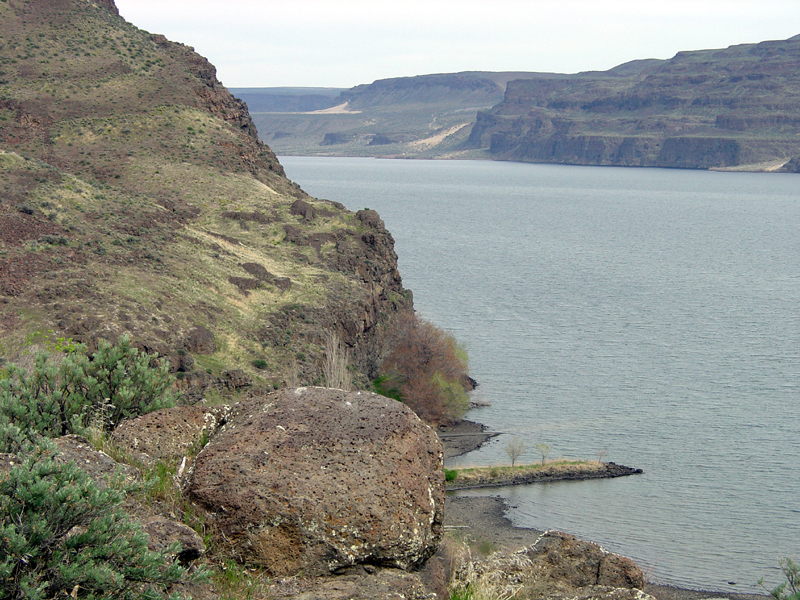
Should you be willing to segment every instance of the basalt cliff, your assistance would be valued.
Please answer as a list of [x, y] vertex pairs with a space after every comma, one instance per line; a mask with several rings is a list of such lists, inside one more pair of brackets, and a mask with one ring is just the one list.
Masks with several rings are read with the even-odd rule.
[[0, 358], [15, 361], [33, 347], [51, 346], [61, 337], [87, 343], [91, 351], [100, 337], [112, 341], [127, 333], [141, 349], [168, 357], [190, 399], [224, 394], [256, 384], [269, 388], [320, 382], [320, 361], [326, 332], [335, 332], [351, 352], [357, 381], [373, 377], [383, 324], [395, 314], [411, 311], [411, 293], [402, 287], [391, 236], [375, 211], [351, 212], [340, 204], [311, 198], [286, 177], [272, 150], [260, 141], [246, 105], [221, 84], [212, 65], [189, 47], [143, 31], [121, 18], [112, 0], [3, 0], [0, 9]]
[[666, 61], [635, 61], [604, 72], [589, 72], [572, 75], [550, 75], [509, 82], [503, 101], [491, 110], [479, 112], [466, 146], [487, 149], [493, 159], [588, 165], [645, 166], [700, 169], [717, 168], [763, 170], [778, 169], [800, 153], [800, 35], [787, 40], [733, 46], [726, 49], [683, 52]]
[[[522, 72], [518, 73], [469, 72], [386, 79], [342, 91], [337, 97], [329, 94], [325, 110], [293, 111], [289, 102], [260, 103], [254, 118], [264, 139], [285, 154], [422, 158], [486, 158], [526, 162], [705, 169], [797, 171], [800, 154], [800, 42], [799, 36], [787, 40], [738, 45], [724, 49], [681, 52], [669, 60], [634, 60], [606, 71], [571, 74]], [[296, 107], [304, 95], [300, 90], [281, 90], [297, 98]]]

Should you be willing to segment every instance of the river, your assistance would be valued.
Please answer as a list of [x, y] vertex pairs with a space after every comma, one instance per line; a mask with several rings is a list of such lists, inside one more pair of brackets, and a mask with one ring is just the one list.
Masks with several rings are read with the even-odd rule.
[[313, 196], [339, 201], [351, 209], [376, 208], [395, 238], [404, 285], [413, 290], [417, 311], [467, 344], [472, 375], [480, 384], [475, 397], [491, 405], [472, 410], [467, 417], [504, 433], [480, 450], [455, 460], [451, 466], [507, 464], [506, 444], [518, 436], [529, 448], [520, 460], [537, 461], [536, 442], [549, 445], [552, 458], [597, 458], [644, 469], [644, 475], [611, 480], [541, 484], [491, 490], [510, 504], [509, 517], [518, 526], [562, 529], [634, 559], [654, 582], [724, 592], [760, 592], [755, 582], [780, 583], [779, 558], [800, 556], [800, 415], [800, 178], [792, 175], [522, 164], [484, 161], [413, 161], [349, 158], [283, 157], [287, 175]]

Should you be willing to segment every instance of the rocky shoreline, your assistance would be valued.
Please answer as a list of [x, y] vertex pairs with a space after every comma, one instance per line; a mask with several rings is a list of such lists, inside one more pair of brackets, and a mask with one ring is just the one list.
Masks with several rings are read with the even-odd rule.
[[[466, 497], [448, 494], [446, 502], [444, 527], [448, 533], [477, 546], [482, 545], [498, 550], [514, 551], [533, 544], [545, 532], [537, 529], [515, 527], [505, 515], [508, 507], [503, 499], [497, 496]], [[765, 600], [766, 595], [715, 592], [680, 588], [648, 582], [643, 591], [659, 600], [699, 600], [709, 598], [729, 598], [733, 600]]]
[[487, 427], [479, 423], [466, 420], [461, 420], [455, 423], [439, 426], [437, 433], [443, 445], [445, 461], [451, 458], [457, 457], [477, 449], [492, 438], [500, 435], [500, 433], [487, 431]]
[[[500, 496], [460, 496], [450, 493], [457, 490], [448, 487], [445, 510], [444, 528], [449, 534], [476, 545], [487, 545], [496, 550], [514, 551], [534, 543], [545, 532], [537, 529], [515, 527], [506, 516], [508, 506]], [[497, 433], [487, 435], [485, 427], [478, 423], [463, 421], [447, 428], [446, 433], [461, 433], [469, 435], [457, 436], [440, 435], [445, 451], [445, 458], [461, 455], [478, 448]], [[757, 594], [746, 594], [715, 592], [680, 588], [648, 582], [643, 591], [659, 600], [700, 600], [708, 598], [729, 598], [733, 600], [763, 600], [770, 596]], [[467, 449], [467, 440], [472, 443], [472, 447]], [[480, 435], [486, 438], [479, 442]]]

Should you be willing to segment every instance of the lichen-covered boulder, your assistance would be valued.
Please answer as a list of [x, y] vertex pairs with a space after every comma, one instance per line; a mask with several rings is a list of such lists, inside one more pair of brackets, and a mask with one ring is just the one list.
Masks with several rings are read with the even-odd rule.
[[53, 439], [58, 451], [55, 460], [62, 463], [74, 462], [82, 470], [100, 487], [105, 487], [109, 481], [119, 476], [125, 481], [129, 482], [139, 478], [139, 472], [131, 466], [119, 463], [102, 451], [97, 451], [85, 437], [72, 434]]
[[196, 454], [227, 418], [227, 407], [202, 408], [195, 406], [180, 406], [152, 412], [120, 423], [112, 434], [112, 440], [117, 447], [131, 458], [149, 467], [159, 461], [170, 463], [181, 461], [183, 457]]
[[219, 541], [247, 562], [263, 565], [275, 575], [328, 573], [346, 566], [365, 563], [408, 569], [422, 563], [435, 552], [442, 535], [444, 488], [441, 445], [436, 434], [401, 403], [369, 392], [350, 392], [321, 388], [287, 389], [235, 405], [227, 424], [196, 458], [194, 472], [187, 491], [191, 499], [211, 512], [220, 532]]

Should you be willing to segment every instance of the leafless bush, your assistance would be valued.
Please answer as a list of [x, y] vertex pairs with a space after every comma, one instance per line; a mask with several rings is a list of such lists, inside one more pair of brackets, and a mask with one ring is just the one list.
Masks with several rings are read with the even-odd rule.
[[515, 437], [507, 445], [505, 450], [511, 460], [511, 466], [514, 467], [516, 461], [524, 452], [526, 448], [526, 444], [522, 439]]
[[352, 376], [348, 368], [350, 360], [349, 352], [344, 346], [336, 333], [326, 329], [324, 337], [325, 348], [322, 369], [325, 380], [328, 387], [345, 391], [350, 391], [352, 388]]
[[469, 407], [469, 400], [466, 392], [470, 387], [468, 375], [468, 363], [466, 353], [449, 333], [411, 313], [403, 313], [396, 318], [387, 337], [393, 341], [393, 350], [382, 364], [376, 386], [379, 392], [404, 402], [422, 418], [431, 423], [442, 423], [460, 419]]

